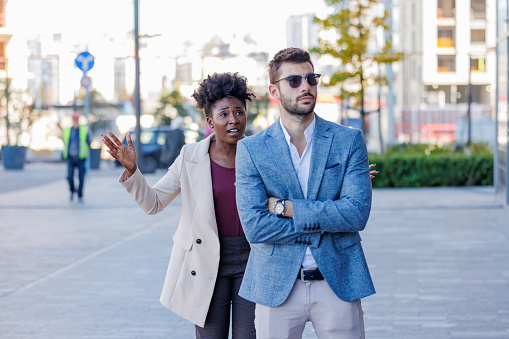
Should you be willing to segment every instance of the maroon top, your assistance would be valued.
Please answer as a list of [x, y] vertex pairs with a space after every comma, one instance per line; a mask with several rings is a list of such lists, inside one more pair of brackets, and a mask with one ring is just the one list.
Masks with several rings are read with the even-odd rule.
[[228, 168], [220, 166], [211, 159], [210, 158], [214, 206], [218, 232], [220, 237], [231, 237], [244, 236], [236, 205], [235, 172], [235, 168]]

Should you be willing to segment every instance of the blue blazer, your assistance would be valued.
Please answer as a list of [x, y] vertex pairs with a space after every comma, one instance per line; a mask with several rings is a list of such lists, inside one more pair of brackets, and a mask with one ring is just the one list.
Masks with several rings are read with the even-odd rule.
[[[279, 306], [287, 299], [297, 278], [308, 245], [319, 268], [329, 285], [338, 297], [345, 301], [353, 301], [375, 293], [361, 244], [359, 232], [364, 229], [370, 213], [372, 193], [367, 150], [361, 131], [326, 121], [315, 115], [316, 119], [307, 198], [305, 199], [291, 159], [290, 151], [279, 122], [275, 123], [265, 130], [238, 143], [236, 158], [236, 195], [238, 212], [248, 241], [253, 244], [239, 294], [244, 298], [253, 302], [273, 307]], [[294, 218], [280, 218], [268, 212], [267, 203], [271, 196], [293, 201]]]

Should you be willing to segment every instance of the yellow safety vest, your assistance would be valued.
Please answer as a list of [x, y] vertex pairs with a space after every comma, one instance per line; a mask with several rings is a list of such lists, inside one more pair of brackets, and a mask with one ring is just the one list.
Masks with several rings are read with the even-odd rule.
[[[85, 159], [89, 154], [89, 146], [87, 141], [88, 133], [88, 126], [79, 126], [79, 159]], [[62, 130], [62, 138], [64, 142], [65, 147], [63, 153], [63, 159], [67, 159], [68, 155], [69, 145], [72, 127], [69, 127]]]

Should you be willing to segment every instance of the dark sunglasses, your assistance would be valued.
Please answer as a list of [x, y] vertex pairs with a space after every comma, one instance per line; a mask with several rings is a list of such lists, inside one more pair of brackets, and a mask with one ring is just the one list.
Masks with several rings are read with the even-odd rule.
[[291, 75], [273, 82], [273, 84], [283, 80], [289, 81], [288, 82], [291, 88], [297, 88], [301, 85], [302, 81], [302, 78], [306, 78], [306, 80], [310, 86], [317, 86], [320, 78], [321, 74], [309, 73], [311, 74], [303, 75], [305, 76], [299, 75]]

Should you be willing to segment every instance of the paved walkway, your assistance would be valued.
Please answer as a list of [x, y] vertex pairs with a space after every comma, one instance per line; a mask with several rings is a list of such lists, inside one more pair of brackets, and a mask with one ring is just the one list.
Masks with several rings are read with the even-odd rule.
[[[0, 339], [137, 338], [194, 338], [194, 329], [191, 324], [166, 310], [158, 301], [172, 244], [171, 237], [177, 226], [181, 208], [179, 198], [160, 215], [147, 216], [139, 209], [116, 181], [121, 170], [105, 166], [99, 171], [92, 171], [86, 184], [85, 203], [69, 203], [63, 163], [53, 164], [29, 164], [23, 172], [0, 171]], [[367, 227], [362, 235], [364, 248], [378, 293], [363, 300], [367, 338], [435, 339], [446, 338], [509, 338], [509, 212], [502, 209], [495, 198], [491, 187], [475, 188], [375, 189], [372, 213]], [[147, 177], [152, 184], [164, 174], [160, 171]], [[307, 325], [304, 338], [316, 338], [311, 327]]]

